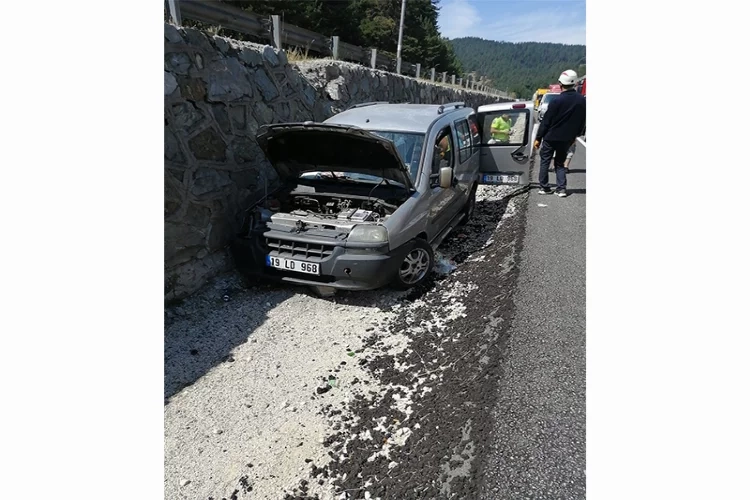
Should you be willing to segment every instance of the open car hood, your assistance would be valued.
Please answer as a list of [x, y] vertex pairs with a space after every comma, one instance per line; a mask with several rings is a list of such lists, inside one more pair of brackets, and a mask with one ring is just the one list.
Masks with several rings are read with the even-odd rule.
[[303, 123], [288, 123], [262, 126], [257, 133], [256, 140], [282, 180], [295, 179], [305, 172], [321, 171], [348, 172], [371, 175], [398, 182], [410, 189], [414, 188], [407, 168], [392, 142], [368, 131], [356, 127], [310, 122]]

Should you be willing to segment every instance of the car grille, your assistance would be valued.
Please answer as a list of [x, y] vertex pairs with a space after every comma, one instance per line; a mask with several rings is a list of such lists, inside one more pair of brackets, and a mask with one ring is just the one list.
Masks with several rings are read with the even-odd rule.
[[266, 238], [266, 242], [270, 250], [276, 252], [281, 256], [291, 258], [303, 258], [307, 259], [322, 260], [332, 255], [335, 248], [335, 245], [328, 245], [304, 243], [287, 240], [282, 240], [274, 238]]

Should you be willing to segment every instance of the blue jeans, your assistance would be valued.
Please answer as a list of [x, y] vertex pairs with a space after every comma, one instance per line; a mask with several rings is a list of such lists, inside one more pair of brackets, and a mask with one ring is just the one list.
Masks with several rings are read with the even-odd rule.
[[545, 190], [550, 189], [549, 182], [549, 175], [548, 170], [554, 155], [554, 161], [557, 187], [556, 191], [566, 190], [566, 175], [564, 165], [568, 150], [571, 144], [569, 142], [553, 141], [549, 141], [543, 140], [540, 151], [539, 182], [540, 187]]

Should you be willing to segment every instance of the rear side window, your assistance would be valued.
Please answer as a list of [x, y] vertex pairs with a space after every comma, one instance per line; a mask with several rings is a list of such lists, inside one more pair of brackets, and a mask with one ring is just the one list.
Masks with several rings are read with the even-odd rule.
[[508, 109], [498, 111], [488, 112], [483, 114], [482, 141], [483, 145], [521, 146], [525, 141], [530, 123], [528, 110], [523, 109]]
[[462, 119], [454, 122], [458, 138], [459, 158], [460, 164], [465, 162], [472, 156], [472, 137], [467, 120]]
[[481, 143], [481, 138], [478, 125], [477, 116], [473, 114], [468, 117], [468, 121], [472, 139], [472, 146], [473, 150], [472, 153], [478, 151], [479, 146]]

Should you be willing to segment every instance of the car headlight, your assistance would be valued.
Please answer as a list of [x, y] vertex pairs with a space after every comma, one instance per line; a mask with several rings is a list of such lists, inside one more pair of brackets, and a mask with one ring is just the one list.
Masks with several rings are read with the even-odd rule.
[[388, 235], [387, 230], [384, 226], [376, 225], [356, 225], [350, 232], [347, 241], [359, 243], [383, 243], [388, 241]]

